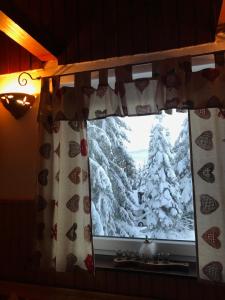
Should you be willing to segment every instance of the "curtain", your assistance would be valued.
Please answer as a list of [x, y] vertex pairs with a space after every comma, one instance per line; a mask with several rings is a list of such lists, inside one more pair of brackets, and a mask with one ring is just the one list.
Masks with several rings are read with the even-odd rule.
[[[92, 88], [90, 84], [90, 73], [75, 74], [75, 87], [60, 87], [58, 78], [53, 78], [51, 91], [48, 79], [43, 79], [41, 97], [39, 118], [41, 147], [40, 145], [41, 168], [38, 177], [38, 206], [37, 249], [36, 255], [40, 258], [42, 266], [49, 266], [61, 271], [72, 270], [76, 266], [93, 271], [94, 267], [92, 251], [91, 222], [88, 165], [88, 155], [85, 120], [90, 119], [97, 119], [113, 115], [117, 116], [158, 114], [162, 109], [168, 112], [173, 108], [181, 111], [188, 109], [197, 111], [199, 115], [204, 111], [207, 115], [209, 107], [220, 107], [220, 115], [224, 113], [225, 103], [224, 88], [225, 68], [206, 69], [195, 73], [191, 72], [190, 61], [186, 59], [180, 59], [161, 62], [153, 65], [153, 77], [133, 80], [131, 66], [115, 68], [116, 80], [115, 91], [107, 84], [107, 71], [103, 70], [99, 72], [99, 85], [97, 89]], [[198, 155], [203, 159], [203, 154], [214, 153], [214, 159], [218, 159], [215, 146], [213, 151], [201, 149], [202, 153], [196, 152], [194, 163], [199, 167], [207, 167], [207, 171], [200, 169], [202, 174], [209, 173], [213, 178], [214, 174], [211, 160], [199, 166]], [[207, 216], [197, 212], [198, 224], [204, 223]], [[199, 224], [198, 239], [199, 243], [203, 243], [200, 236], [204, 230]], [[208, 261], [214, 261], [214, 252], [209, 252]], [[215, 277], [204, 275], [204, 277], [214, 281]], [[216, 213], [208, 216], [211, 223]], [[191, 119], [193, 130], [195, 133], [195, 121]], [[221, 181], [213, 186], [220, 189]], [[206, 261], [199, 259], [201, 268]], [[201, 255], [203, 247], [199, 246], [199, 255]], [[222, 220], [220, 225], [211, 227], [222, 227]], [[200, 178], [195, 179], [195, 186]], [[193, 152], [195, 152], [195, 146], [193, 142]], [[202, 181], [199, 186], [203, 186], [204, 180]], [[208, 194], [214, 198], [218, 196]], [[211, 235], [211, 231], [205, 234]], [[196, 198], [200, 197], [196, 193]], [[223, 213], [222, 208], [220, 218]], [[214, 233], [218, 233], [217, 228]], [[222, 163], [220, 167], [222, 172]]]
[[225, 240], [225, 159], [224, 155], [225, 151], [225, 115], [222, 110], [214, 109], [203, 109], [190, 112], [192, 149], [193, 170], [196, 212], [196, 222], [198, 245], [198, 254], [200, 278], [215, 281], [223, 281], [225, 278], [225, 250], [224, 246]]
[[58, 271], [73, 271], [78, 266], [93, 272], [90, 207], [89, 184], [87, 151], [86, 128], [85, 121], [76, 109], [77, 117], [72, 121], [54, 121], [51, 114], [53, 105], [60, 99], [62, 91], [59, 88], [59, 83], [56, 78], [53, 82], [53, 95], [50, 95], [49, 88], [49, 81], [45, 79], [42, 83], [41, 106], [43, 102], [48, 116], [39, 115], [42, 120], [40, 123], [40, 146], [39, 151], [41, 159], [41, 164], [38, 176], [37, 215], [37, 238], [36, 255], [40, 256], [41, 267], [45, 269], [55, 269]]

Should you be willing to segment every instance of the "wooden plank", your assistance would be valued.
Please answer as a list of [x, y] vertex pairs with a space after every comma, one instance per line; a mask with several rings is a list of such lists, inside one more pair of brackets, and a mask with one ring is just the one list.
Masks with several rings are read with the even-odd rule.
[[177, 8], [177, 1], [175, 0], [172, 0], [168, 1], [163, 1], [162, 10], [162, 14], [161, 18], [162, 26], [160, 33], [163, 37], [163, 39], [162, 50], [167, 49], [171, 49], [179, 47], [178, 40], [178, 26], [177, 13], [178, 15]]
[[130, 4], [132, 11], [132, 19], [130, 24], [131, 26], [130, 30], [132, 30], [132, 37], [133, 41], [132, 52], [137, 54], [138, 53], [144, 53], [148, 51], [148, 42], [146, 37], [148, 37], [148, 29], [149, 31], [148, 24], [148, 12], [147, 8], [148, 0], [132, 0]]
[[164, 41], [163, 43], [164, 35], [163, 31], [162, 14], [162, 9], [163, 5], [161, 0], [153, 1], [155, 0], [149, 0], [148, 3], [148, 9], [147, 7], [148, 13], [148, 22], [149, 36], [147, 37], [148, 41], [148, 48], [150, 52], [153, 52], [164, 48]]
[[79, 15], [78, 10], [78, 1], [76, 0], [68, 0], [70, 1], [65, 1], [65, 15], [68, 16], [65, 20], [65, 25], [66, 37], [67, 45], [65, 50], [64, 51], [64, 56], [60, 56], [59, 59], [59, 63], [64, 63], [69, 64], [67, 63], [72, 63], [75, 61], [79, 61], [79, 55], [78, 34], [78, 19]]
[[196, 18], [194, 8], [193, 9], [195, 0], [186, 0], [184, 1], [177, 1], [177, 18], [178, 28], [177, 28], [179, 39], [178, 43], [179, 47], [184, 47], [191, 44], [194, 45], [197, 43], [196, 36]]
[[93, 2], [91, 2], [92, 10], [92, 15], [91, 36], [91, 58], [94, 59], [104, 58], [104, 45], [105, 29], [103, 25], [103, 8], [104, 0], [96, 0]]
[[104, 57], [113, 57], [117, 56], [117, 46], [118, 42], [117, 39], [116, 10], [116, 0], [112, 0], [108, 1], [104, 1], [103, 4], [103, 26], [105, 35], [104, 38]]
[[132, 48], [133, 46], [133, 40], [131, 28], [132, 20], [131, 9], [130, 4], [130, 0], [126, 0], [120, 1], [122, 0], [117, 0], [116, 15], [117, 13], [117, 36], [118, 42], [117, 55], [120, 56], [124, 55], [133, 54]]
[[79, 51], [79, 61], [86, 61], [91, 59], [91, 8], [91, 4], [89, 0], [79, 0], [78, 3], [78, 26], [77, 30], [78, 30]]
[[67, 58], [65, 48], [66, 50], [67, 40], [67, 35], [68, 35], [66, 26], [65, 25], [67, 21], [70, 17], [70, 15], [66, 16], [65, 5], [66, 1], [56, 0], [54, 0], [53, 3], [52, 7], [53, 13], [52, 12], [53, 20], [52, 18], [53, 28], [53, 33], [57, 40], [64, 44], [64, 46], [59, 50], [62, 50], [58, 52], [58, 57], [57, 57], [64, 65], [67, 61]]
[[0, 12], [0, 30], [2, 31], [13, 40], [23, 47], [31, 53], [40, 59], [41, 61], [56, 60], [56, 57], [52, 54], [37, 41], [19, 26], [11, 19], [1, 11]]
[[214, 24], [213, 15], [213, 1], [215, 0], [197, 0], [199, 1], [194, 1], [195, 12], [196, 16], [196, 20], [195, 24], [197, 44], [198, 42], [199, 44], [211, 41], [214, 41], [215, 37], [213, 34], [214, 32], [214, 28], [212, 27], [216, 24]]

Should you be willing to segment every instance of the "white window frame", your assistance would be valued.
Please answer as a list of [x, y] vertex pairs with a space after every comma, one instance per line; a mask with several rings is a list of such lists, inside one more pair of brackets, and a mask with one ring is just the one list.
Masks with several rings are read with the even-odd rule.
[[[115, 256], [118, 250], [123, 252], [130, 251], [134, 253], [138, 253], [141, 246], [145, 239], [143, 238], [130, 238], [99, 236], [93, 236], [93, 245], [95, 254], [100, 255], [106, 255]], [[177, 260], [194, 261], [196, 260], [196, 241], [172, 240], [167, 240], [151, 239], [156, 245], [156, 249], [157, 253], [166, 254], [168, 253], [171, 257]], [[193, 192], [193, 199], [194, 197], [194, 190]]]
[[[135, 239], [131, 238], [105, 237], [94, 236], [93, 240], [93, 244], [95, 252], [95, 254], [107, 255], [111, 255], [115, 256], [117, 251], [119, 250], [123, 251], [127, 251], [138, 252], [144, 240], [139, 238]], [[170, 256], [175, 258], [178, 260], [183, 260], [185, 256], [185, 261], [191, 261], [195, 260], [196, 254], [196, 245], [195, 241], [181, 241], [175, 240], [177, 241], [169, 240], [153, 240], [156, 244], [157, 253], [165, 253], [163, 254], [169, 253]]]

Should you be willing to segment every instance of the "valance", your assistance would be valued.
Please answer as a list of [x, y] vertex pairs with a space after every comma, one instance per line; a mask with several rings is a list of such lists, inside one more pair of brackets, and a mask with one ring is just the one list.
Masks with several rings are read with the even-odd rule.
[[[166, 62], [153, 66], [153, 78], [143, 78], [132, 80], [131, 71], [130, 67], [120, 68], [116, 70], [116, 84], [114, 89], [105, 81], [101, 81], [97, 89], [91, 87], [90, 74], [85, 73], [87, 80], [79, 80], [84, 74], [76, 74], [74, 87], [60, 87], [60, 77], [53, 78], [54, 92], [49, 92], [50, 79], [44, 79], [43, 84], [42, 93], [45, 97], [41, 96], [41, 99], [49, 99], [40, 105], [39, 122], [51, 117], [52, 120], [77, 120], [94, 119], [112, 115], [123, 116], [154, 114], [158, 114], [161, 110], [176, 109], [180, 110], [189, 109], [216, 108], [225, 109], [225, 96], [224, 92], [225, 76], [225, 69], [222, 67], [205, 69], [197, 72], [191, 72], [189, 62], [179, 62], [175, 65], [171, 65], [171, 60], [170, 63]], [[75, 85], [77, 80], [79, 81], [79, 85]]]

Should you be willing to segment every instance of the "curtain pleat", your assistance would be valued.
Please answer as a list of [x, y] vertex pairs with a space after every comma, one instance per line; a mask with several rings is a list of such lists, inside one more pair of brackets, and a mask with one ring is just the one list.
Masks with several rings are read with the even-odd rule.
[[[72, 271], [77, 267], [89, 270], [91, 273], [94, 269], [92, 255], [91, 218], [90, 212], [91, 208], [89, 193], [88, 156], [86, 129], [86, 124], [85, 120], [67, 121], [54, 121], [51, 117], [51, 109], [49, 109], [49, 117], [40, 123], [40, 146], [39, 150], [40, 156], [40, 170], [38, 176], [37, 215], [37, 231], [36, 254], [38, 253], [40, 258], [40, 264], [42, 269], [54, 269], [58, 271]], [[51, 101], [58, 97], [59, 89], [58, 84], [54, 82], [53, 86], [54, 90], [52, 100], [48, 90], [49, 84], [44, 83], [42, 93], [42, 101], [48, 101], [49, 107]]]

